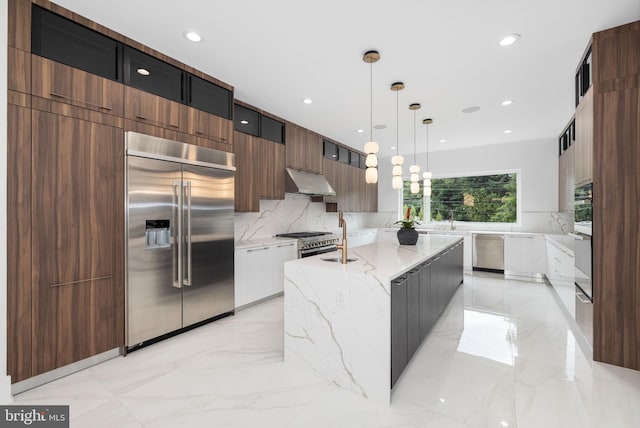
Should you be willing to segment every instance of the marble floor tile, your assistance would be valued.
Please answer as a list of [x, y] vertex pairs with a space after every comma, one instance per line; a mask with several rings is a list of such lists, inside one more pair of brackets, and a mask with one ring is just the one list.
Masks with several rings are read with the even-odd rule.
[[550, 289], [544, 285], [524, 281], [506, 280], [496, 274], [465, 276], [465, 281], [419, 348], [394, 388], [390, 407], [374, 403], [283, 363], [283, 298], [275, 298], [238, 312], [234, 315], [98, 365], [15, 396], [14, 404], [69, 404], [73, 428], [94, 427], [264, 427], [268, 428], [327, 427], [521, 428], [588, 427], [626, 428], [640, 426], [640, 372], [590, 361], [583, 354]]

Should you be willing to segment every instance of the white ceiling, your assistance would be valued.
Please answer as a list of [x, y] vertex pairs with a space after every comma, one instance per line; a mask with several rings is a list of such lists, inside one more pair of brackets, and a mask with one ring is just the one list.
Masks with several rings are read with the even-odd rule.
[[[403, 81], [407, 88], [399, 93], [400, 151], [406, 154], [413, 150], [413, 113], [407, 107], [412, 102], [423, 104], [416, 116], [418, 153], [426, 149], [426, 130], [421, 119], [428, 117], [435, 119], [429, 130], [430, 150], [444, 150], [517, 141], [556, 137], [574, 112], [573, 74], [591, 33], [640, 19], [640, 0], [448, 0], [409, 0], [401, 1], [365, 0], [230, 0], [112, 0], [108, 1], [56, 0], [56, 3], [233, 85], [237, 98], [358, 149], [369, 139], [369, 65], [362, 61], [363, 52], [376, 48], [382, 59], [373, 66], [373, 125], [387, 124], [385, 131], [374, 130], [373, 138], [380, 143], [382, 156], [390, 155], [396, 140], [396, 94], [388, 88], [394, 81]], [[499, 47], [498, 40], [510, 33], [522, 34], [521, 41], [509, 47]], [[197, 45], [183, 38], [184, 31], [197, 30], [205, 39]], [[463, 114], [461, 109], [476, 105], [482, 107], [477, 113]], [[507, 108], [499, 104], [507, 98], [515, 101]], [[307, 96], [314, 101], [308, 106], [300, 101]], [[364, 134], [356, 134], [358, 128], [367, 130]]]

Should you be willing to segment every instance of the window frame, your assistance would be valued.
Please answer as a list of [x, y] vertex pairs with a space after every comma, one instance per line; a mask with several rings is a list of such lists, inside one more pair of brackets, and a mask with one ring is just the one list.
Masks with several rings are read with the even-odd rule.
[[[503, 170], [496, 170], [482, 171], [441, 174], [433, 174], [431, 180], [438, 179], [453, 178], [472, 177], [494, 175], [515, 174], [516, 178], [516, 221], [512, 223], [498, 222], [470, 222], [454, 219], [456, 224], [462, 224], [470, 228], [476, 227], [485, 229], [493, 227], [510, 227], [522, 225], [522, 173], [521, 169], [505, 169]], [[429, 219], [421, 222], [420, 226], [430, 228], [448, 223], [448, 219], [440, 222], [431, 219], [431, 196], [427, 197], [423, 197], [423, 209], [429, 213]], [[404, 218], [403, 212], [404, 200], [402, 188], [398, 192], [398, 219], [400, 220]], [[419, 179], [420, 187], [420, 192], [423, 192], [422, 186], [423, 178]], [[403, 183], [410, 180], [409, 176], [403, 176]]]

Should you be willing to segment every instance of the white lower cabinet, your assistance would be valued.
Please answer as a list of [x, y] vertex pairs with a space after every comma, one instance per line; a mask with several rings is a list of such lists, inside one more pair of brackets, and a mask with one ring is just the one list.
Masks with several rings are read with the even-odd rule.
[[574, 262], [575, 258], [573, 252], [550, 239], [546, 237], [546, 276], [556, 292], [568, 312], [575, 318], [575, 295], [574, 272]]
[[236, 249], [234, 266], [235, 278], [235, 307], [237, 308], [284, 291], [284, 262], [297, 259], [297, 242], [288, 242], [286, 243], [278, 243], [243, 249]]
[[543, 235], [509, 234], [505, 234], [504, 245], [504, 266], [505, 274], [527, 276], [542, 276], [545, 272], [546, 265], [545, 254], [545, 239]]

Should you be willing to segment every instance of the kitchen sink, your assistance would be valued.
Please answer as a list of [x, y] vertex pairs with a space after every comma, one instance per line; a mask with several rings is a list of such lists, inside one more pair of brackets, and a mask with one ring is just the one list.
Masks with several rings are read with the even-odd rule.
[[[332, 258], [323, 258], [320, 260], [331, 262], [336, 262], [341, 263], [342, 259], [339, 257], [336, 257]], [[351, 258], [347, 258], [347, 263], [356, 261], [359, 259]]]

